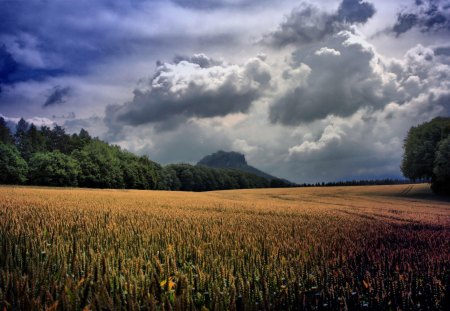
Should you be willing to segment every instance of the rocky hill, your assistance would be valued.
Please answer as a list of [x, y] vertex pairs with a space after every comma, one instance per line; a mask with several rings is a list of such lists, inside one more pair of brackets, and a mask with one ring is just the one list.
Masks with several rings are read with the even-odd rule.
[[251, 173], [264, 178], [268, 180], [279, 179], [256, 168], [248, 164], [243, 154], [236, 152], [226, 152], [221, 150], [214, 153], [206, 156], [196, 164], [214, 168], [221, 168], [234, 169], [245, 172]]

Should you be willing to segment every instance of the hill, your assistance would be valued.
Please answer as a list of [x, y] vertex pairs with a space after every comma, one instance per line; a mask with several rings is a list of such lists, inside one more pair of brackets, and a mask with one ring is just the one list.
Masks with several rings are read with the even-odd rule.
[[270, 181], [275, 179], [282, 180], [282, 179], [275, 177], [260, 170], [248, 164], [244, 155], [240, 153], [232, 151], [230, 152], [226, 152], [221, 150], [209, 155], [208, 155], [201, 159], [196, 165], [201, 165], [214, 168], [220, 168], [233, 169], [253, 174], [264, 178]]

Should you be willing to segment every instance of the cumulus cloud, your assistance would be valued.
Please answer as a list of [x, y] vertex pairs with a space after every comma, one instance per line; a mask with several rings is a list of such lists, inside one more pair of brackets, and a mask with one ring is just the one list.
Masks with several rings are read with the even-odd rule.
[[[395, 79], [396, 93], [386, 93], [386, 104], [376, 109], [372, 107], [362, 106], [355, 112], [348, 116], [329, 115], [314, 122], [298, 126], [296, 132], [305, 134], [297, 136], [300, 142], [288, 148], [288, 154], [286, 160], [286, 166], [301, 178], [312, 181], [346, 179], [354, 178], [395, 177], [400, 177], [399, 166], [401, 161], [403, 140], [408, 130], [412, 126], [429, 120], [437, 116], [450, 114], [450, 66], [442, 62], [434, 53], [433, 49], [418, 45], [407, 52], [403, 59], [395, 60], [384, 63], [379, 69], [384, 68], [382, 74]], [[312, 136], [310, 127], [315, 124], [322, 130]]]
[[[189, 62], [190, 63], [199, 65], [202, 68], [209, 68], [213, 66], [220, 66], [224, 63], [223, 62], [213, 59], [209, 57], [203, 53], [197, 53], [199, 54], [195, 54], [192, 56], [183, 56], [179, 55], [174, 58], [173, 62], [174, 64], [178, 64], [183, 61]], [[158, 63], [159, 66], [163, 65], [163, 63], [159, 62]]]
[[269, 66], [259, 58], [252, 58], [242, 65], [231, 65], [223, 63], [218, 64], [203, 55], [198, 55], [188, 60], [178, 60], [173, 63], [159, 63], [155, 73], [148, 83], [144, 88], [135, 90], [133, 100], [123, 105], [108, 106], [106, 113], [106, 119], [112, 127], [119, 125], [131, 125], [154, 124], [161, 130], [171, 129], [191, 118], [208, 118], [242, 112], [247, 112], [253, 102], [259, 98], [270, 83], [271, 77]]
[[50, 93], [47, 98], [43, 106], [46, 107], [62, 104], [64, 103], [72, 91], [71, 87], [68, 86], [64, 87], [59, 86], [55, 86], [50, 91]]
[[[278, 123], [286, 125], [296, 125], [323, 119], [329, 116], [347, 117], [364, 108], [373, 111], [381, 110], [390, 103], [404, 104], [416, 97], [433, 94], [438, 97], [450, 91], [450, 70], [449, 63], [445, 57], [445, 49], [435, 49], [418, 45], [407, 52], [402, 59], [385, 60], [377, 53], [375, 49], [360, 36], [352, 32], [344, 31], [308, 49], [299, 49], [294, 52], [282, 77], [282, 82], [289, 86], [277, 95], [270, 108], [270, 119], [272, 123]], [[303, 79], [296, 81], [288, 73], [294, 70], [303, 72]]]
[[238, 151], [245, 153], [249, 153], [257, 151], [259, 148], [256, 146], [251, 145], [244, 139], [237, 138], [239, 139], [235, 139], [232, 144], [232, 149]]
[[343, 0], [338, 7], [337, 11], [330, 13], [308, 3], [303, 3], [291, 12], [280, 25], [277, 30], [265, 36], [262, 42], [277, 47], [282, 47], [288, 45], [304, 44], [317, 42], [324, 39], [329, 36], [337, 33], [342, 30], [349, 29], [350, 25], [357, 23], [365, 24], [375, 13], [375, 9], [373, 5], [365, 1], [359, 0]]
[[[293, 125], [325, 118], [329, 115], [344, 116], [350, 116], [362, 107], [370, 107], [374, 109], [379, 109], [389, 102], [386, 98], [390, 93], [395, 92], [395, 80], [383, 71], [374, 49], [357, 35], [347, 31], [342, 31], [310, 49], [300, 49], [293, 53], [289, 66], [293, 68], [308, 68], [308, 73], [303, 81], [287, 89], [276, 98], [270, 109], [270, 118], [273, 123], [279, 123], [287, 125]], [[289, 75], [284, 75], [283, 79], [288, 83], [292, 83]]]
[[398, 36], [410, 30], [415, 27], [423, 32], [450, 31], [450, 8], [448, 1], [440, 0], [421, 0], [419, 1], [415, 1], [413, 5], [407, 7], [397, 15], [397, 20], [392, 29], [396, 36]]

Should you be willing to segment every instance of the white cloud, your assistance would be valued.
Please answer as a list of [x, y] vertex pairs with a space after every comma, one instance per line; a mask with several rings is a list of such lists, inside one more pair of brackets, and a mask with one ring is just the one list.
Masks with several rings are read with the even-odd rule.
[[123, 105], [110, 106], [107, 110], [107, 118], [109, 123], [113, 127], [117, 124], [131, 125], [156, 124], [160, 130], [171, 129], [175, 128], [190, 118], [209, 118], [226, 115], [247, 112], [254, 101], [261, 97], [271, 80], [270, 67], [260, 58], [251, 58], [242, 65], [233, 65], [215, 62], [207, 63], [206, 67], [198, 64], [197, 56], [190, 60], [181, 60], [174, 63], [161, 63], [147, 85], [134, 91], [134, 97], [132, 101]]
[[322, 47], [313, 54], [320, 56], [321, 55], [327, 55], [340, 56], [341, 54], [340, 52], [334, 49], [326, 47]]

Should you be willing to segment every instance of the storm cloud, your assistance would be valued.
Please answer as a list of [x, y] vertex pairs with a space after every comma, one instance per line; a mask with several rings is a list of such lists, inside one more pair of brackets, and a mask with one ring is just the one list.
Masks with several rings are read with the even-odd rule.
[[343, 0], [336, 11], [332, 13], [327, 12], [315, 6], [305, 2], [291, 12], [279, 26], [277, 30], [265, 36], [262, 42], [277, 47], [282, 47], [288, 45], [304, 44], [317, 42], [324, 39], [328, 36], [335, 34], [342, 30], [349, 29], [349, 26], [356, 23], [365, 24], [375, 13], [375, 9], [373, 5], [365, 1], [359, 0]]
[[416, 1], [410, 6], [406, 8], [397, 15], [397, 20], [392, 29], [396, 36], [398, 36], [410, 30], [415, 27], [424, 32], [430, 32], [443, 31], [450, 32], [450, 6], [448, 1], [440, 0], [423, 0], [419, 1]]
[[173, 63], [159, 63], [154, 75], [143, 88], [135, 90], [133, 100], [123, 105], [108, 106], [106, 113], [106, 118], [109, 122], [114, 121], [120, 124], [129, 125], [155, 124], [161, 130], [172, 129], [192, 117], [201, 118], [208, 118], [242, 112], [247, 112], [253, 102], [261, 96], [271, 80], [270, 67], [260, 58], [252, 58], [242, 65], [231, 65], [223, 63], [219, 65], [202, 54], [192, 56], [189, 60], [177, 60]]
[[[386, 99], [387, 94], [395, 91], [396, 85], [388, 77], [384, 77], [380, 67], [377, 63], [377, 57], [372, 47], [363, 41], [356, 35], [348, 31], [344, 31], [309, 49], [299, 49], [293, 53], [290, 63], [292, 67], [288, 67], [284, 72], [282, 84], [290, 86], [275, 100], [270, 109], [270, 120], [274, 123], [279, 123], [287, 125], [293, 125], [322, 119], [330, 115], [345, 117], [351, 115], [364, 106], [376, 109], [381, 108], [390, 101]], [[293, 71], [299, 71], [303, 74], [301, 79], [294, 77], [289, 73]]]

